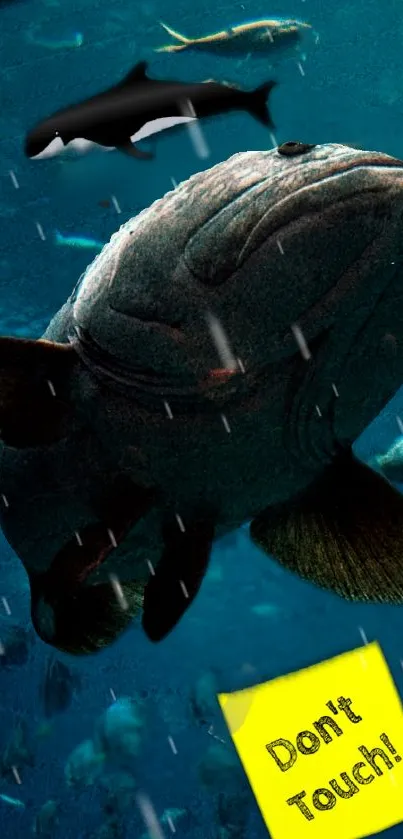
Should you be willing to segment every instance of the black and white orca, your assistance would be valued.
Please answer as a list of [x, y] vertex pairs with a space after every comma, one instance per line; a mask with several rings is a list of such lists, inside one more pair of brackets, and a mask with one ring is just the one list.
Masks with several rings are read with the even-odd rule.
[[155, 135], [167, 129], [202, 118], [239, 110], [247, 111], [265, 126], [274, 127], [267, 105], [267, 97], [276, 83], [271, 81], [263, 84], [253, 91], [244, 91], [236, 86], [211, 80], [199, 83], [151, 80], [147, 74], [147, 63], [143, 61], [135, 66], [123, 80], [111, 88], [80, 103], [58, 111], [50, 117], [37, 125], [27, 134], [25, 142], [25, 155], [31, 159], [40, 159], [53, 157], [67, 150], [82, 154], [96, 146], [110, 150], [115, 149], [139, 159], [151, 159], [154, 154], [137, 148], [136, 141]]

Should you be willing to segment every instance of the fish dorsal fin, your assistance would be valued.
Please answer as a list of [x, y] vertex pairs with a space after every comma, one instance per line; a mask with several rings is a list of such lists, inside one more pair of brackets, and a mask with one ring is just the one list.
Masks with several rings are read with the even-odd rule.
[[388, 482], [355, 458], [350, 450], [340, 455], [325, 471], [316, 483], [290, 503], [285, 503], [262, 511], [252, 522], [250, 528], [252, 540], [264, 551], [276, 558], [285, 567], [320, 587], [331, 590], [347, 600], [392, 603], [403, 603], [403, 497]]
[[119, 84], [120, 87], [127, 86], [133, 84], [149, 81], [147, 74], [147, 69], [148, 65], [146, 61], [141, 61], [136, 64], [129, 72]]

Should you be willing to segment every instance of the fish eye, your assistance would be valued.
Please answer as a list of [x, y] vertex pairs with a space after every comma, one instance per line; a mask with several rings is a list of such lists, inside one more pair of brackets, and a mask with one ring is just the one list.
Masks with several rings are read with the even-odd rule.
[[315, 144], [310, 144], [302, 143], [298, 141], [289, 141], [284, 143], [277, 148], [278, 153], [284, 156], [296, 156], [307, 152], [315, 148]]

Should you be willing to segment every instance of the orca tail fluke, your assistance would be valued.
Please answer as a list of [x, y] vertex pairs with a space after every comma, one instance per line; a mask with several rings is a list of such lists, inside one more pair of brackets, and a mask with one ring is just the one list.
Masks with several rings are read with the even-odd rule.
[[265, 126], [270, 128], [274, 128], [274, 124], [270, 113], [267, 101], [269, 95], [272, 90], [278, 83], [274, 81], [270, 81], [264, 83], [249, 94], [249, 111], [252, 116]]

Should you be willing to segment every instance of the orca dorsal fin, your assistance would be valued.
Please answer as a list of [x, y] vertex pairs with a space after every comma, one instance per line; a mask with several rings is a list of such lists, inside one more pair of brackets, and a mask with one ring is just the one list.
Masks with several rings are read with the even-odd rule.
[[126, 86], [135, 83], [148, 81], [147, 70], [148, 65], [146, 61], [141, 61], [136, 64], [123, 79], [119, 84], [119, 86]]

